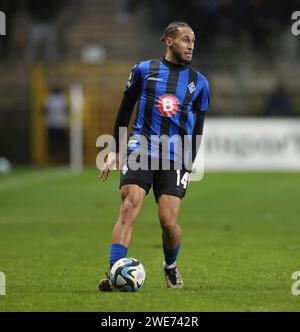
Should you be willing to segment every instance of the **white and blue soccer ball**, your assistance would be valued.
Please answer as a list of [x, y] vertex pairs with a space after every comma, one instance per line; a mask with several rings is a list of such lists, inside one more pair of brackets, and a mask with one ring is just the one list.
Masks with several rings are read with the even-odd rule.
[[112, 267], [110, 273], [110, 279], [114, 288], [120, 291], [135, 292], [139, 290], [143, 287], [146, 277], [146, 273], [143, 265], [140, 261], [133, 258], [122, 258], [115, 263]]

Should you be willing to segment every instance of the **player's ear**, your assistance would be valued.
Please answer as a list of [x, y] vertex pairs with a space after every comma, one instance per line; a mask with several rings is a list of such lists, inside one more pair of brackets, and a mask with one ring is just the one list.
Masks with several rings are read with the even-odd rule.
[[168, 37], [165, 38], [165, 43], [167, 47], [168, 47], [172, 46], [172, 38]]

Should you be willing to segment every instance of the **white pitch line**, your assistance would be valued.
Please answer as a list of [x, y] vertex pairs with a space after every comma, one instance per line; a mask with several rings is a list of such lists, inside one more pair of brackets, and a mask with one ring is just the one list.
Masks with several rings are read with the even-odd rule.
[[51, 169], [29, 172], [31, 173], [17, 175], [12, 178], [0, 179], [0, 190], [10, 189], [17, 188], [30, 185], [37, 185], [60, 180], [65, 178], [77, 176], [67, 167], [61, 167], [59, 168]]

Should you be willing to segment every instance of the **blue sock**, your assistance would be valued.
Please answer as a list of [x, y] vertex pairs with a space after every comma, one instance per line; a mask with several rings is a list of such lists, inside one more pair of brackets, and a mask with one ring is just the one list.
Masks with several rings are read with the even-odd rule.
[[112, 243], [110, 247], [110, 256], [109, 260], [110, 262], [110, 268], [112, 267], [115, 262], [122, 258], [126, 257], [128, 249], [128, 248], [120, 244], [114, 243]]
[[178, 255], [180, 249], [181, 243], [180, 243], [173, 249], [169, 249], [164, 243], [163, 245], [163, 249], [165, 257], [165, 261], [167, 265], [171, 265], [175, 262]]

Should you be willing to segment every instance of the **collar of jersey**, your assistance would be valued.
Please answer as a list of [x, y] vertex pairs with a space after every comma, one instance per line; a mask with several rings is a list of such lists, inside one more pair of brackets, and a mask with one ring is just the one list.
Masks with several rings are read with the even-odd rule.
[[190, 65], [182, 65], [173, 63], [169, 61], [164, 58], [160, 60], [162, 61], [161, 62], [168, 67], [172, 69], [183, 70], [184, 70], [190, 67], [188, 66]]

